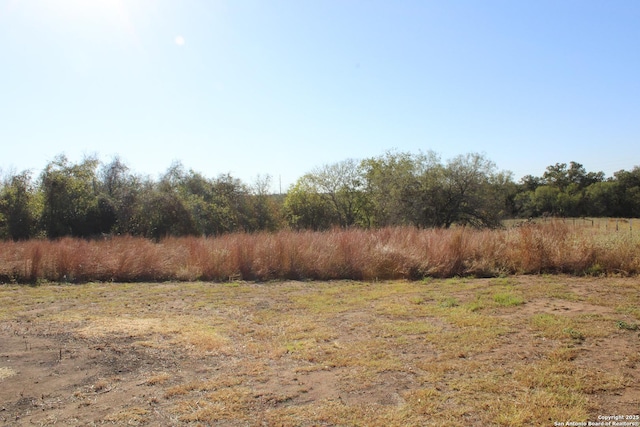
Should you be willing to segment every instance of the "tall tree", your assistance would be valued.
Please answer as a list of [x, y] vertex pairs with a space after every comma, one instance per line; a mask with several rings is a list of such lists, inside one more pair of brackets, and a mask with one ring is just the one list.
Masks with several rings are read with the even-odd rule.
[[403, 198], [412, 196], [407, 194], [407, 189], [416, 184], [416, 178], [440, 163], [437, 155], [432, 152], [415, 154], [389, 151], [382, 156], [363, 160], [361, 166], [365, 182], [365, 188], [370, 200], [372, 224], [378, 226], [402, 225], [411, 223], [411, 215]]
[[258, 175], [250, 190], [251, 195], [250, 198], [251, 219], [252, 229], [270, 231], [274, 231], [281, 226], [281, 216], [280, 207], [276, 201], [277, 200], [271, 192], [271, 176], [268, 175], [264, 176]]
[[413, 223], [421, 227], [449, 227], [455, 223], [483, 227], [494, 227], [499, 225], [501, 217], [504, 213], [506, 195], [496, 191], [496, 184], [506, 179], [510, 179], [508, 175], [499, 175], [496, 171], [496, 165], [481, 154], [472, 153], [453, 158], [446, 165], [438, 164], [432, 165], [418, 176], [405, 190], [404, 201], [412, 215]]
[[604, 217], [624, 216], [621, 203], [619, 191], [619, 183], [612, 180], [611, 181], [597, 182], [590, 185], [586, 188], [585, 195], [585, 207], [584, 216]]
[[3, 184], [0, 190], [0, 237], [5, 238], [10, 238], [14, 240], [21, 240], [28, 239], [36, 235], [37, 231], [37, 223], [40, 209], [36, 192], [31, 180], [31, 175], [27, 170], [20, 174], [14, 175], [7, 179]]
[[98, 162], [96, 158], [85, 158], [80, 164], [71, 164], [65, 156], [59, 156], [48, 164], [41, 176], [41, 186], [44, 204], [42, 217], [43, 227], [48, 237], [53, 238], [70, 235], [75, 236], [89, 236], [101, 232], [97, 217], [98, 207], [96, 169]]
[[136, 234], [137, 228], [134, 219], [135, 212], [139, 208], [142, 186], [139, 178], [130, 173], [129, 169], [119, 157], [115, 157], [111, 162], [101, 167], [98, 176], [100, 185], [98, 199], [98, 210], [102, 227], [112, 233], [121, 234]]
[[617, 189], [621, 207], [620, 216], [637, 218], [640, 217], [640, 166], [636, 166], [630, 171], [626, 171], [622, 170], [613, 174], [618, 183]]
[[558, 188], [561, 192], [569, 185], [570, 181], [569, 181], [567, 165], [566, 163], [556, 163], [555, 165], [551, 165], [547, 167], [544, 173], [542, 178], [544, 184], [552, 186]]
[[370, 226], [370, 202], [365, 191], [365, 187], [362, 170], [359, 163], [353, 159], [348, 159], [343, 161], [318, 167], [309, 175], [309, 179], [317, 192], [328, 199], [336, 214], [341, 227], [350, 227], [355, 225]]
[[326, 195], [320, 193], [313, 180], [311, 174], [307, 174], [297, 180], [297, 181], [288, 191], [284, 203], [284, 215], [289, 225], [295, 229], [310, 229], [316, 231], [329, 229], [333, 225], [338, 223], [337, 215], [334, 209]]

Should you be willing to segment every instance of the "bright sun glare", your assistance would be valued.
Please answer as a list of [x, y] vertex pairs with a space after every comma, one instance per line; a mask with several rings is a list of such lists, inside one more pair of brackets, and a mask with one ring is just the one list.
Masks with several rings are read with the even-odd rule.
[[51, 0], [48, 5], [57, 16], [64, 22], [66, 27], [87, 26], [106, 28], [112, 30], [121, 31], [126, 34], [128, 39], [135, 42], [137, 38], [136, 32], [131, 17], [132, 8], [134, 3], [123, 0]]
[[81, 15], [86, 13], [91, 14], [105, 12], [111, 12], [122, 13], [125, 9], [125, 2], [122, 0], [56, 0], [51, 4], [69, 13]]
[[68, 25], [72, 25], [78, 23], [93, 25], [114, 24], [126, 28], [131, 26], [129, 12], [130, 4], [123, 0], [52, 0], [47, 3], [48, 8], [64, 22]]

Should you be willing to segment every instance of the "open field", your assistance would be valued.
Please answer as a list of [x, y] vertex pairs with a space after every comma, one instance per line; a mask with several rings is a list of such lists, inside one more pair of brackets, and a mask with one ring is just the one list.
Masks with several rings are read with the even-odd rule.
[[579, 219], [575, 221], [552, 220], [495, 230], [464, 228], [440, 229], [421, 229], [402, 227], [366, 230], [360, 229], [338, 229], [326, 232], [294, 231], [281, 231], [273, 233], [238, 233], [206, 238], [202, 237], [167, 238], [156, 242], [150, 240], [125, 236], [94, 240], [66, 238], [58, 240], [35, 240], [16, 242], [0, 242], [0, 282], [17, 283], [114, 281], [123, 282], [165, 281], [302, 280], [374, 280], [440, 278], [459, 276], [494, 277], [516, 274], [564, 273], [578, 275], [606, 275], [627, 276], [640, 274], [640, 230], [631, 229], [629, 221], [595, 222]]
[[236, 282], [215, 284], [206, 282], [46, 284], [40, 286], [0, 285], [0, 423], [4, 425], [126, 425], [317, 426], [496, 425], [511, 426], [552, 425], [556, 422], [597, 421], [599, 416], [638, 415], [640, 396], [640, 287], [637, 278], [600, 278], [538, 275], [485, 279], [465, 278], [367, 282], [345, 281], [319, 282], [284, 281], [261, 283]]

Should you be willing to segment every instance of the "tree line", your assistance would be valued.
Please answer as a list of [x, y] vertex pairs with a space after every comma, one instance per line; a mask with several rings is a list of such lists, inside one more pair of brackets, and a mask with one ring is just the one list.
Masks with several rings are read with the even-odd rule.
[[6, 175], [0, 183], [0, 238], [18, 240], [38, 237], [57, 238], [66, 236], [93, 237], [116, 235], [131, 235], [157, 239], [167, 236], [201, 235], [213, 236], [231, 232], [273, 231], [284, 228], [322, 230], [338, 227], [378, 227], [408, 225], [424, 228], [461, 224], [477, 227], [498, 227], [504, 218], [550, 216], [593, 216], [640, 217], [640, 166], [628, 171], [621, 170], [608, 178], [601, 172], [588, 172], [577, 162], [552, 164], [540, 177], [528, 175], [516, 183], [511, 172], [497, 170], [496, 165], [483, 155], [475, 153], [458, 156], [445, 162], [434, 152], [420, 153], [388, 152], [380, 156], [357, 161], [350, 159], [318, 167], [298, 179], [284, 195], [270, 194], [270, 177], [259, 177], [250, 185], [226, 173], [211, 179], [176, 162], [157, 180], [135, 174], [118, 157], [104, 165], [92, 156], [74, 164], [62, 155], [55, 157], [36, 178], [28, 171]]

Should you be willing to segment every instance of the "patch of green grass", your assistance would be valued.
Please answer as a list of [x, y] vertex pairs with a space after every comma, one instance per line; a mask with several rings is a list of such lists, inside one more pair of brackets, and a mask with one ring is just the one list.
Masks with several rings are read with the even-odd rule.
[[304, 340], [299, 339], [284, 343], [284, 347], [287, 353], [301, 353], [311, 348], [315, 343], [315, 341], [306, 339]]
[[456, 298], [452, 297], [445, 297], [440, 301], [439, 306], [444, 308], [448, 308], [457, 307], [461, 304], [459, 302]]
[[[590, 325], [589, 319], [573, 319], [569, 317], [545, 313], [535, 315], [531, 318], [530, 323], [534, 330], [542, 336], [546, 338], [557, 339], [564, 339], [569, 338], [576, 342], [581, 342], [585, 340], [587, 335], [579, 328], [581, 324]], [[590, 336], [599, 336], [597, 332], [592, 335]]]
[[471, 312], [476, 312], [481, 310], [485, 308], [485, 304], [481, 301], [480, 300], [476, 300], [471, 302], [466, 305], [467, 309]]
[[537, 333], [546, 338], [553, 338], [557, 339], [561, 338], [565, 335], [563, 331], [569, 327], [571, 323], [569, 319], [554, 314], [544, 313], [540, 313], [533, 316], [530, 320], [530, 325]]
[[425, 301], [424, 297], [418, 296], [414, 296], [409, 298], [409, 303], [417, 305], [423, 304]]
[[524, 299], [521, 297], [514, 294], [510, 292], [500, 292], [502, 293], [497, 293], [493, 295], [493, 300], [500, 306], [507, 307], [516, 306], [524, 304]]

